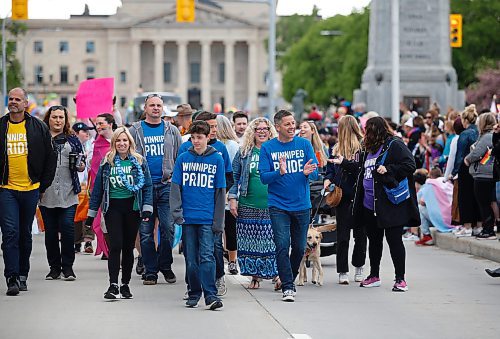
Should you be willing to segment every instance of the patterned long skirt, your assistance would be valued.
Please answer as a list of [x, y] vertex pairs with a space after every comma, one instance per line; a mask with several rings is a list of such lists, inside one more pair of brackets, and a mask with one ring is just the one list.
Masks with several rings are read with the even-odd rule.
[[273, 239], [273, 234], [270, 217], [268, 209], [260, 209], [252, 208], [240, 205], [238, 209], [238, 215], [236, 223], [237, 231], [238, 261], [241, 273], [241, 275], [258, 277], [264, 279], [271, 279], [278, 275], [275, 253], [275, 245]]

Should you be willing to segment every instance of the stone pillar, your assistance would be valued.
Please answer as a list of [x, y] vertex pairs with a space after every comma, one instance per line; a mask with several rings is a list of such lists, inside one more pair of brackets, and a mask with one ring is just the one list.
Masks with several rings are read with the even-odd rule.
[[188, 103], [188, 66], [187, 53], [187, 49], [188, 41], [177, 41], [178, 52], [177, 57], [178, 72], [177, 73], [177, 94], [181, 96], [182, 103]]
[[163, 73], [164, 51], [164, 40], [158, 40], [154, 42], [154, 90], [159, 92], [163, 91]]
[[201, 41], [201, 94], [201, 101], [205, 110], [211, 110], [212, 105], [211, 100], [211, 41]]
[[225, 49], [225, 106], [226, 112], [230, 107], [235, 105], [235, 96], [234, 98], [235, 90], [235, 58], [234, 53], [235, 41], [228, 40], [224, 41]]
[[110, 41], [110, 42], [108, 46], [108, 76], [115, 78], [115, 84], [119, 83], [120, 80], [117, 75], [118, 73], [117, 68], [118, 62], [117, 51], [118, 47], [118, 43], [115, 41]]
[[131, 97], [135, 97], [139, 90], [139, 86], [141, 83], [141, 50], [140, 52], [141, 45], [141, 41], [132, 41], [130, 44], [131, 54], [130, 52], [131, 57], [130, 76], [130, 85]]
[[258, 88], [258, 79], [260, 74], [258, 66], [258, 46], [257, 41], [248, 41], [248, 104], [248, 108], [250, 113], [254, 113], [258, 112], [257, 102]]

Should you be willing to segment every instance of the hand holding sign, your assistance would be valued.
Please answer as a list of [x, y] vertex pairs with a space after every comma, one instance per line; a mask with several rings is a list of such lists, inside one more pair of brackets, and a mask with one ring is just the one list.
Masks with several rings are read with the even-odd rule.
[[312, 159], [311, 159], [304, 165], [304, 169], [303, 171], [304, 175], [308, 176], [309, 175], [315, 171], [317, 167], [317, 164], [312, 164]]

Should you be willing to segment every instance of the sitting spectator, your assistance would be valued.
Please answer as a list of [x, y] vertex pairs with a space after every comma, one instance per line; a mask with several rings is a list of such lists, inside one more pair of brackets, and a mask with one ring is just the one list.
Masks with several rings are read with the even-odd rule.
[[[417, 169], [413, 175], [415, 183], [415, 187], [417, 194], [422, 186], [424, 185], [427, 179], [428, 175], [428, 171], [425, 169], [420, 168], [422, 169]], [[420, 239], [418, 235], [419, 227], [406, 227], [405, 232], [402, 237], [404, 241], [416, 241]]]
[[440, 232], [450, 232], [454, 228], [451, 224], [451, 209], [453, 193], [453, 185], [447, 181], [442, 180], [442, 172], [437, 166], [430, 171], [430, 177], [421, 188], [417, 194], [421, 223], [420, 227], [422, 235], [421, 239], [415, 242], [416, 245], [433, 245], [434, 243], [430, 230], [430, 226], [434, 226]]

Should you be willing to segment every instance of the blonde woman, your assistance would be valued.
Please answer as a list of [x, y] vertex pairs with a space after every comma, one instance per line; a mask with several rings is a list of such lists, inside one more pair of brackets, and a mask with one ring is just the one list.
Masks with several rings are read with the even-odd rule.
[[[269, 120], [265, 118], [258, 118], [250, 122], [242, 138], [242, 144], [234, 159], [233, 164], [234, 183], [229, 191], [230, 211], [236, 219], [238, 258], [241, 274], [253, 277], [248, 289], [259, 289], [261, 280], [275, 278], [278, 274], [275, 253], [275, 245], [273, 239], [273, 233], [267, 203], [268, 196], [267, 185], [262, 184], [258, 168], [261, 144], [277, 136], [277, 132]], [[276, 287], [281, 288], [279, 280]]]
[[337, 236], [337, 271], [339, 275], [339, 284], [345, 285], [349, 284], [349, 279], [348, 274], [349, 270], [348, 259], [350, 232], [352, 227], [354, 235], [355, 243], [352, 258], [352, 264], [355, 268], [355, 276], [354, 281], [361, 282], [363, 278], [363, 267], [365, 263], [366, 251], [366, 234], [364, 228], [360, 225], [356, 225], [353, 217], [351, 213], [351, 202], [354, 197], [354, 186], [361, 169], [361, 160], [364, 156], [364, 151], [362, 145], [363, 136], [357, 121], [353, 116], [348, 115], [340, 118], [338, 128], [338, 143], [333, 147], [332, 155], [328, 161], [324, 183], [325, 190], [332, 184], [339, 186], [343, 192], [341, 202], [336, 208]]
[[[148, 221], [153, 211], [152, 181], [147, 164], [144, 158], [136, 152], [135, 143], [129, 131], [123, 126], [114, 131], [111, 139], [110, 150], [105, 156], [98, 170], [91, 196], [86, 226], [91, 225], [99, 207], [101, 207], [107, 226], [109, 237], [109, 249], [108, 269], [110, 285], [104, 295], [105, 299], [111, 300], [119, 298], [126, 299], [133, 298], [129, 286], [134, 259], [133, 251], [137, 234], [141, 220]], [[120, 255], [122, 271], [121, 286], [118, 288], [118, 277], [120, 269]]]
[[[228, 253], [228, 270], [230, 274], [234, 275], [238, 274], [238, 270], [236, 262], [237, 260], [237, 250], [236, 227], [236, 219], [230, 212], [229, 207], [226, 203], [224, 232], [225, 238], [225, 248]], [[217, 115], [216, 119], [217, 123], [217, 139], [225, 145], [228, 152], [231, 163], [232, 163], [239, 149], [238, 138], [229, 119], [223, 115]]]
[[308, 139], [312, 145], [318, 162], [318, 166], [320, 169], [325, 167], [327, 164], [328, 155], [328, 151], [322, 142], [318, 130], [316, 126], [313, 122], [305, 121], [300, 124], [300, 129], [299, 136]]

